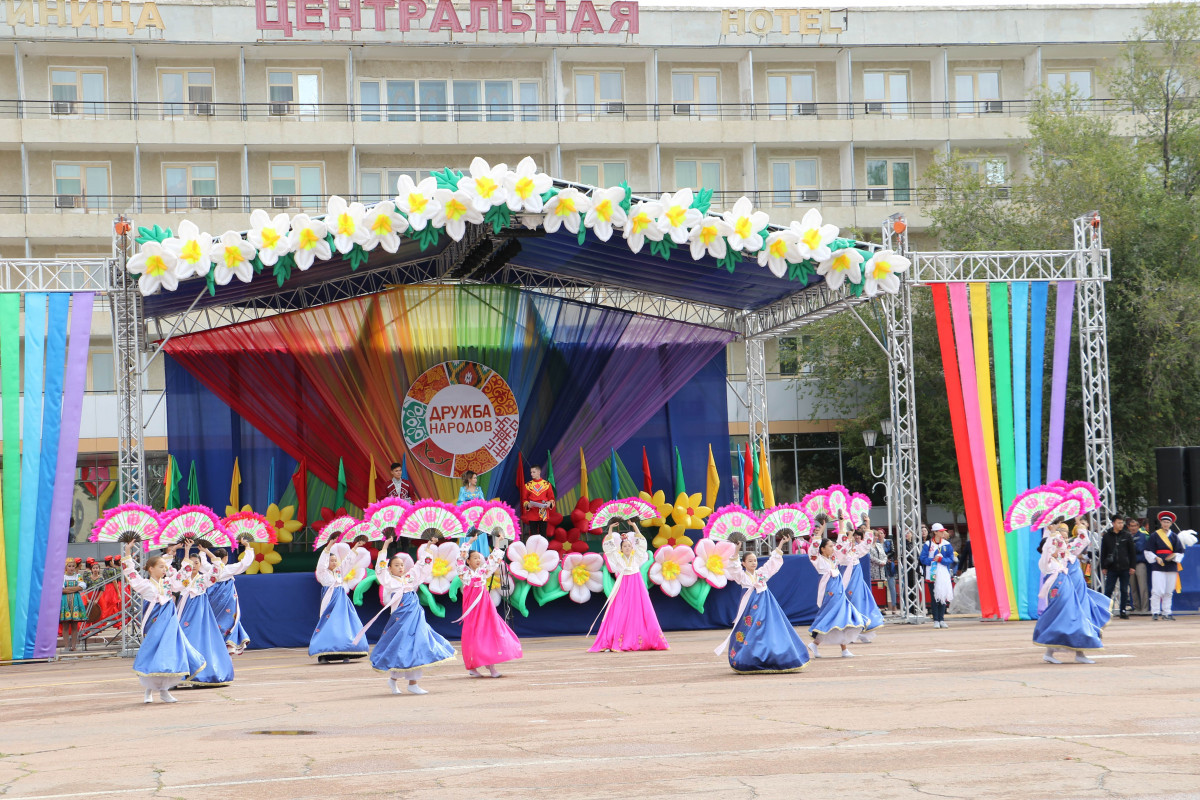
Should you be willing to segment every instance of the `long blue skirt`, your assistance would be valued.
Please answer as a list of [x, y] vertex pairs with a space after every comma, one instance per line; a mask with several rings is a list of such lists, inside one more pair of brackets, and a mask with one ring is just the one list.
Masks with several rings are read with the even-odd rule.
[[1102, 630], [1111, 620], [1111, 599], [1096, 591], [1089, 588], [1078, 561], [1071, 563], [1068, 575], [1074, 589], [1080, 596], [1087, 598], [1086, 607], [1093, 624]]
[[865, 631], [869, 631], [884, 625], [884, 619], [869, 586], [863, 576], [863, 568], [856, 567], [851, 571], [851, 575], [845, 587], [845, 593], [849, 601], [862, 615], [866, 620]]
[[357, 644], [351, 643], [362, 624], [346, 592], [339, 587], [323, 590], [330, 594], [330, 599], [324, 610], [310, 639], [309, 656], [335, 656], [345, 658], [357, 658], [367, 656], [369, 647], [365, 635]]
[[133, 664], [133, 669], [137, 675], [144, 677], [171, 677], [179, 679], [187, 678], [199, 672], [205, 665], [205, 660], [201, 653], [189, 643], [180, 626], [175, 604], [170, 602], [156, 606], [151, 610], [145, 626], [143, 640]]
[[232, 682], [234, 675], [233, 665], [223, 637], [209, 604], [204, 597], [190, 597], [186, 602], [180, 618], [180, 625], [186, 638], [207, 662], [202, 669], [183, 682], [183, 686], [223, 686]]
[[851, 603], [845, 593], [840, 574], [834, 573], [826, 583], [825, 592], [818, 614], [809, 628], [810, 633], [819, 644], [824, 643], [840, 645], [854, 643], [867, 624], [866, 618]]
[[450, 643], [428, 625], [416, 594], [406, 591], [399, 605], [392, 613], [379, 639], [371, 653], [371, 665], [377, 671], [418, 669], [455, 659], [456, 651]]
[[735, 626], [728, 654], [729, 664], [736, 673], [777, 673], [796, 672], [805, 668], [810, 658], [808, 648], [799, 637], [769, 588], [760, 593], [752, 593], [746, 610]]
[[206, 597], [226, 643], [240, 649], [245, 647], [250, 639], [241, 622], [241, 612], [234, 579], [216, 583], [207, 590]]
[[1058, 575], [1051, 587], [1046, 608], [1039, 616], [1033, 632], [1033, 641], [1037, 646], [1085, 651], [1102, 649], [1101, 630], [1092, 619], [1091, 601], [1086, 595], [1078, 591], [1078, 585], [1072, 582], [1069, 571]]

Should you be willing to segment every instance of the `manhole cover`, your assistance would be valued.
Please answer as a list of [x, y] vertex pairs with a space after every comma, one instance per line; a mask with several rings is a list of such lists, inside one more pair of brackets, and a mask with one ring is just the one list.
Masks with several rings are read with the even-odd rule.
[[295, 736], [308, 735], [313, 735], [317, 732], [309, 730], [259, 730], [249, 732], [255, 735]]

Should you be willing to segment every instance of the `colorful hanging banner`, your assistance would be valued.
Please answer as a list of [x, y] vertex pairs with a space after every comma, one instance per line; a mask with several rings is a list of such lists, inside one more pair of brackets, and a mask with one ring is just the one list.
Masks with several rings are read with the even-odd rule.
[[[1029, 282], [1015, 282], [1011, 285], [1012, 335], [1012, 374], [1014, 466], [1013, 476], [1015, 492], [1019, 494], [1030, 488], [1028, 480], [1028, 455], [1029, 441], [1028, 396]], [[1014, 571], [1014, 582], [1017, 586], [1017, 611], [1020, 619], [1032, 619], [1036, 609], [1037, 582], [1030, 583], [1027, 562], [1032, 556], [1029, 549], [1029, 529], [1020, 529], [1009, 534], [1010, 543], [1015, 544], [1016, 558], [1010, 557], [1010, 566]], [[1011, 499], [1006, 500], [1006, 509]]]
[[1074, 305], [1073, 300], [1075, 284], [1069, 280], [1057, 284], [1053, 360], [1051, 382], [1051, 398], [1046, 478], [1047, 483], [1061, 479], [1062, 452], [1065, 417], [1065, 406], [1070, 337]]
[[1012, 568], [1018, 564], [1017, 536], [1009, 537], [1004, 531], [1003, 514], [1015, 497], [1015, 456], [1012, 390], [1012, 368], [1010, 350], [1009, 303], [1007, 283], [995, 282], [989, 285], [993, 351], [993, 379], [996, 402], [996, 426], [1000, 479], [998, 511], [1000, 515], [998, 526], [1005, 569], [1006, 586], [1013, 601], [1010, 611], [1013, 619], [1019, 618], [1019, 606], [1017, 600], [1020, 596], [1021, 584], [1018, 571]]
[[25, 658], [25, 635], [29, 614], [29, 592], [33, 565], [36, 513], [39, 489], [45, 342], [48, 295], [41, 293], [25, 294], [24, 380], [22, 405], [23, 419], [21, 470], [21, 504], [20, 537], [18, 547], [19, 570], [17, 575], [15, 606], [12, 618], [12, 646], [14, 659]]
[[17, 578], [19, 566], [20, 508], [21, 451], [20, 404], [20, 330], [21, 318], [20, 309], [21, 295], [14, 293], [0, 294], [0, 408], [2, 412], [3, 456], [4, 469], [0, 485], [3, 501], [3, 535], [0, 547], [4, 552], [3, 572], [0, 577], [3, 590], [0, 598], [0, 660], [11, 660], [13, 636], [12, 617], [15, 610]]

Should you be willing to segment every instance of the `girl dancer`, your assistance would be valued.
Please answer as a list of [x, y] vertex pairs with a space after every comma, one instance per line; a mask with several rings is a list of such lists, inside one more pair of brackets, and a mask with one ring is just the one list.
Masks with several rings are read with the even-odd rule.
[[1048, 532], [1048, 537], [1043, 539], [1039, 566], [1043, 579], [1039, 595], [1039, 606], [1044, 601], [1045, 607], [1039, 616], [1032, 637], [1035, 644], [1046, 649], [1042, 660], [1054, 664], [1063, 663], [1054, 656], [1056, 650], [1075, 651], [1075, 661], [1079, 663], [1095, 663], [1085, 655], [1088, 650], [1100, 650], [1103, 646], [1099, 628], [1094, 622], [1088, 608], [1090, 602], [1086, 596], [1081, 596], [1069, 576], [1070, 566], [1068, 554], [1071, 546], [1064, 537], [1066, 533], [1066, 525], [1054, 525]]
[[[171, 591], [183, 589], [181, 584], [167, 578], [168, 564], [164, 556], [152, 556], [146, 563], [147, 578], [140, 577], [132, 557], [132, 550], [136, 543], [130, 541], [125, 547], [122, 565], [127, 585], [147, 602], [141, 621], [143, 639], [133, 664], [133, 668], [145, 690], [144, 703], [152, 703], [152, 693], [157, 690], [163, 702], [172, 703], [177, 701], [169, 694], [169, 689], [181, 681], [199, 672], [205, 665], [204, 657], [187, 641], [180, 626]], [[184, 572], [191, 572], [191, 563], [184, 565]]]
[[[497, 569], [504, 557], [506, 548], [504, 539], [500, 539], [486, 561], [479, 551], [472, 549], [474, 540], [463, 543], [456, 566], [462, 585], [462, 599], [464, 611], [458, 621], [462, 622], [461, 644], [464, 663], [469, 677], [483, 677], [478, 667], [486, 667], [493, 679], [501, 676], [495, 665], [522, 657], [521, 644], [514, 632], [504, 623], [492, 603], [486, 584], [488, 579]], [[487, 535], [479, 533], [476, 538]]]
[[317, 656], [319, 664], [339, 660], [346, 664], [352, 659], [365, 657], [369, 652], [366, 641], [353, 641], [362, 623], [349, 598], [349, 593], [365, 576], [365, 567], [346, 543], [331, 543], [322, 552], [315, 571], [317, 579], [325, 589], [322, 596], [318, 622], [310, 639], [309, 656]]
[[432, 557], [425, 557], [416, 566], [407, 554], [399, 552], [389, 558], [387, 554], [388, 544], [385, 540], [375, 567], [375, 572], [385, 597], [384, 610], [391, 610], [391, 615], [370, 657], [372, 667], [378, 672], [387, 673], [389, 686], [393, 694], [401, 694], [400, 679], [407, 679], [407, 692], [417, 695], [428, 693], [417, 684], [424, 668], [453, 660], [456, 652], [451, 644], [428, 625], [417, 597], [417, 588], [429, 579], [432, 569]]
[[[877, 634], [873, 632], [884, 624], [883, 617], [859, 566], [861, 559], [870, 554], [874, 540], [873, 533], [864, 525], [854, 531], [852, 536], [847, 536], [846, 544], [838, 563], [843, 567], [842, 576], [846, 595], [850, 602], [862, 615], [866, 622], [866, 626], [858, 638], [858, 642], [871, 643]], [[847, 520], [845, 526], [848, 532], [850, 524]]]
[[205, 666], [193, 676], [182, 682], [181, 687], [188, 688], [204, 686], [216, 687], [228, 685], [234, 678], [233, 664], [223, 636], [216, 620], [209, 602], [205, 596], [214, 579], [215, 569], [206, 546], [200, 545], [199, 554], [190, 554], [193, 546], [189, 541], [184, 548], [184, 564], [190, 566], [190, 572], [177, 576], [180, 584], [179, 618], [181, 627], [187, 639], [206, 661]]
[[[783, 564], [783, 552], [791, 545], [790, 536], [781, 536], [775, 549], [765, 564], [759, 567], [756, 555], [750, 550], [744, 551], [740, 563], [731, 564], [727, 573], [729, 579], [747, 589], [742, 599], [733, 631], [715, 652], [726, 652], [732, 669], [740, 674], [801, 672], [807, 665], [810, 657], [807, 648], [798, 635], [766, 584]], [[730, 541], [742, 540], [741, 534], [730, 535]]]
[[60, 608], [60, 625], [64, 638], [64, 644], [68, 651], [75, 651], [79, 644], [80, 629], [87, 616], [83, 601], [83, 591], [87, 585], [86, 579], [78, 573], [78, 563], [73, 559], [66, 559], [65, 571]]
[[[669, 646], [659, 624], [640, 569], [648, 558], [646, 538], [628, 523], [616, 518], [608, 525], [603, 547], [609, 569], [616, 574], [616, 582], [607, 602], [597, 637], [589, 652], [650, 650], [667, 650]], [[618, 527], [624, 527], [625, 531], [618, 531]]]
[[820, 657], [818, 646], [826, 643], [840, 645], [842, 657], [854, 657], [847, 645], [857, 640], [867, 622], [863, 616], [850, 602], [846, 596], [838, 564], [841, 550], [832, 539], [824, 538], [818, 546], [810, 547], [808, 553], [809, 559], [821, 577], [817, 596], [818, 614], [809, 628], [813, 641], [811, 648], [814, 657]]
[[933, 601], [933, 616], [935, 628], [949, 628], [944, 619], [945, 612], [953, 596], [953, 587], [951, 577], [956, 568], [957, 562], [953, 546], [944, 537], [946, 533], [940, 524], [935, 523], [932, 528], [931, 539], [923, 545], [919, 559], [921, 564], [926, 567], [926, 579], [931, 585]]
[[242, 654], [249, 641], [249, 636], [242, 625], [240, 605], [234, 580], [234, 576], [241, 574], [255, 561], [255, 552], [244, 539], [241, 543], [244, 549], [241, 557], [232, 567], [228, 563], [228, 551], [221, 547], [212, 551], [214, 571], [212, 584], [205, 593], [226, 646], [230, 654]]
[[1086, 521], [1078, 518], [1064, 524], [1062, 529], [1065, 533], [1067, 525], [1071, 525], [1071, 535], [1067, 540], [1067, 559], [1069, 566], [1068, 577], [1078, 595], [1086, 600], [1085, 606], [1094, 625], [1101, 630], [1111, 621], [1111, 598], [1089, 588], [1080, 561], [1088, 556], [1091, 546], [1091, 542]]

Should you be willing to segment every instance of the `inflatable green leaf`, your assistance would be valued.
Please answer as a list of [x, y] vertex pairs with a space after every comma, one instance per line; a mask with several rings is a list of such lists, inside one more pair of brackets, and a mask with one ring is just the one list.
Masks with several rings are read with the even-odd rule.
[[549, 579], [546, 584], [540, 587], [533, 587], [531, 590], [534, 598], [541, 607], [548, 603], [567, 595], [569, 593], [561, 588], [559, 581], [559, 575], [561, 571], [561, 566], [550, 573]]

